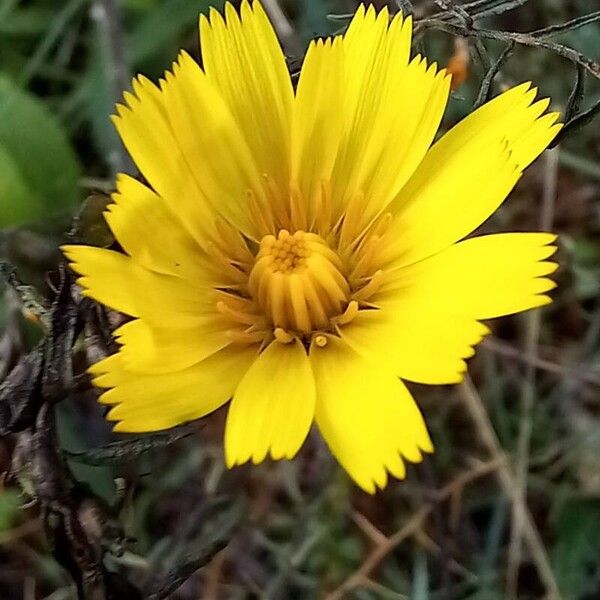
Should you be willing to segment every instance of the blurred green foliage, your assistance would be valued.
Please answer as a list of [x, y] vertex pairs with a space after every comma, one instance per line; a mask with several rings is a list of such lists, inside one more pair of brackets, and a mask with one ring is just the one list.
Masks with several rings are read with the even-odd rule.
[[62, 125], [43, 102], [34, 96], [20, 89], [6, 76], [0, 75], [0, 227], [20, 225], [32, 220], [37, 220], [62, 210], [72, 211], [78, 198], [78, 185], [80, 174], [79, 162]]
[[0, 534], [9, 530], [16, 524], [21, 515], [21, 510], [22, 500], [17, 490], [9, 489], [11, 490], [3, 490], [0, 494]]

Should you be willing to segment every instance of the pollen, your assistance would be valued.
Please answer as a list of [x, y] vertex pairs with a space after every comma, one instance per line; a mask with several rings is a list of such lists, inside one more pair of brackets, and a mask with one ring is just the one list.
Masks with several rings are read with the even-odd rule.
[[264, 235], [249, 278], [249, 291], [273, 327], [305, 334], [329, 328], [333, 317], [344, 313], [350, 297], [350, 287], [342, 272], [342, 264], [340, 258], [319, 235], [299, 230], [292, 234], [284, 229], [276, 235]]

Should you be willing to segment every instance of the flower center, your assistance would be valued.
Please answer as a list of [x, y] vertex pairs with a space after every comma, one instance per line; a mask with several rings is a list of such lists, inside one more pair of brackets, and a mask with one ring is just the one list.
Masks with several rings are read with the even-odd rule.
[[329, 328], [332, 317], [340, 315], [347, 309], [351, 288], [342, 273], [342, 264], [340, 258], [319, 235], [298, 230], [293, 234], [282, 228], [277, 236], [267, 235], [263, 237], [249, 279], [249, 290], [252, 296], [274, 327], [289, 331], [308, 333]]

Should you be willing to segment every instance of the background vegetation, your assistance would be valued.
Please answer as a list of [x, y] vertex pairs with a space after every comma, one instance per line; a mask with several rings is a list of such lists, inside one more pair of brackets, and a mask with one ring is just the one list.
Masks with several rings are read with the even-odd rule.
[[[74, 386], [56, 409], [57, 440], [69, 467], [68, 492], [78, 497], [78, 514], [91, 548], [100, 548], [106, 577], [146, 583], [159, 596], [182, 599], [303, 598], [401, 599], [598, 598], [600, 594], [600, 134], [598, 121], [573, 132], [529, 169], [506, 204], [485, 228], [491, 230], [551, 229], [560, 233], [560, 267], [554, 305], [540, 311], [493, 322], [493, 333], [470, 363], [471, 379], [462, 386], [442, 388], [411, 387], [427, 419], [438, 452], [423, 465], [409, 468], [407, 479], [370, 498], [352, 485], [314, 433], [296, 461], [225, 471], [222, 456], [223, 412], [176, 434], [98, 451], [113, 439], [89, 390]], [[57, 248], [84, 198], [91, 193], [111, 191], [117, 170], [133, 171], [108, 118], [134, 72], [157, 79], [184, 47], [197, 57], [197, 14], [221, 3], [201, 0], [0, 0], [0, 254], [47, 298], [52, 298], [60, 256]], [[588, 0], [479, 0], [463, 3], [466, 13], [443, 1], [415, 0], [411, 8], [424, 20], [419, 41], [427, 55], [453, 67], [457, 82], [443, 123], [445, 129], [471, 110], [491, 67], [506, 48], [506, 41], [473, 37], [472, 26], [488, 31], [529, 32], [572, 21], [599, 7]], [[11, 472], [11, 480], [0, 493], [0, 599], [65, 600], [77, 597], [62, 542], [44, 534], [41, 517], [60, 514], [61, 506], [40, 501], [39, 474], [29, 468], [29, 431], [0, 439], [0, 470]], [[492, 82], [490, 92], [529, 79], [569, 117], [585, 112], [600, 100], [600, 26], [595, 20], [532, 38], [572, 48], [591, 60], [578, 68], [558, 52], [517, 42]], [[342, 30], [356, 5], [352, 0], [265, 1], [276, 21], [294, 72], [309, 38]], [[3, 293], [0, 346], [0, 376], [4, 377], [21, 356], [41, 340], [44, 324], [24, 317], [13, 285]], [[80, 235], [103, 236], [91, 203], [79, 222]], [[110, 598], [136, 598], [131, 589], [115, 587]], [[410, 9], [410, 2], [389, 2], [390, 7]]]

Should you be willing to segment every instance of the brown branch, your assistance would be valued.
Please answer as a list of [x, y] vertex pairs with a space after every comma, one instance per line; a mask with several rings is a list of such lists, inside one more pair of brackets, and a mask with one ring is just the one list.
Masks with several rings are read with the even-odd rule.
[[542, 40], [529, 33], [522, 33], [474, 28], [442, 21], [438, 19], [423, 19], [415, 23], [415, 35], [421, 29], [434, 29], [441, 30], [456, 36], [470, 37], [502, 41], [506, 43], [513, 42], [520, 45], [545, 49], [550, 51], [584, 68], [596, 78], [600, 79], [600, 63], [595, 62], [573, 48], [560, 44]]

